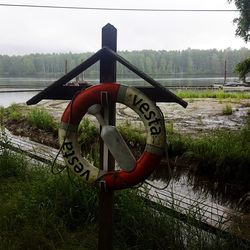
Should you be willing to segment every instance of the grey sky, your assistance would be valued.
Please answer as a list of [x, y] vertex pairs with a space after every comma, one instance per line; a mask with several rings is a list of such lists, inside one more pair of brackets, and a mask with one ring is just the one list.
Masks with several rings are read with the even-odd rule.
[[[236, 27], [233, 23], [233, 19], [238, 16], [238, 12], [143, 12], [76, 10], [52, 9], [18, 8], [14, 7], [0, 7], [0, 32], [1, 36], [0, 43], [0, 54], [17, 54], [40, 53], [65, 52], [78, 52], [95, 51], [100, 48], [101, 41], [101, 27], [110, 22], [118, 29], [118, 50], [140, 50], [144, 49], [165, 50], [180, 50], [189, 48], [196, 49], [208, 49], [212, 48], [223, 49], [230, 47], [234, 49], [238, 49], [242, 47], [250, 47], [240, 38], [236, 38], [234, 34]], [[227, 0], [146, 0], [140, 1], [128, 0], [124, 1], [118, 0], [37, 0], [0, 0], [0, 3], [27, 4], [48, 5], [96, 7], [127, 8], [181, 9], [235, 9], [234, 4], [228, 4]]]

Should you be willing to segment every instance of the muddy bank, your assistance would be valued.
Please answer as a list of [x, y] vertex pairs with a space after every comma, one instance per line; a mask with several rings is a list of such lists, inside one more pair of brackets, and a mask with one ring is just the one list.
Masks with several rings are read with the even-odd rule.
[[42, 144], [56, 148], [59, 148], [58, 134], [57, 130], [52, 130], [52, 129], [45, 131], [41, 129], [37, 128], [33, 126], [28, 122], [24, 119], [19, 119], [21, 120], [14, 120], [6, 121], [4, 124], [5, 127], [15, 135], [21, 136], [23, 137], [27, 137], [31, 140]]
[[[179, 105], [171, 103], [159, 103], [158, 105], [161, 109], [167, 123], [171, 124], [173, 130], [182, 133], [189, 133], [206, 132], [217, 129], [225, 129], [236, 130], [241, 128], [245, 123], [246, 118], [250, 109], [250, 100], [240, 100], [232, 101], [225, 99], [226, 100], [210, 99], [196, 99], [188, 100], [188, 107], [185, 109]], [[36, 106], [43, 107], [59, 121], [66, 106], [67, 106], [68, 102], [62, 101], [42, 101]], [[117, 122], [118, 124], [125, 120], [127, 120], [135, 124], [141, 124], [139, 116], [129, 108], [121, 104], [117, 104]], [[232, 107], [232, 115], [223, 115], [223, 109], [227, 106]], [[97, 122], [93, 116], [87, 116], [88, 118], [95, 122]]]

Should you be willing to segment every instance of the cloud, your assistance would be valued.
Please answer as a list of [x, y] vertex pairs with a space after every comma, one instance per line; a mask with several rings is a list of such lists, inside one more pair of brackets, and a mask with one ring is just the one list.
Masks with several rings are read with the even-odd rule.
[[[95, 51], [99, 49], [101, 45], [101, 28], [107, 23], [113, 24], [118, 30], [118, 50], [140, 50], [142, 49], [169, 50], [191, 48], [224, 48], [228, 47], [239, 48], [246, 45], [241, 39], [235, 38], [234, 33], [236, 27], [231, 23], [236, 14], [235, 12], [218, 13], [168, 12], [154, 12], [92, 11], [22, 8], [14, 8], [0, 7], [0, 22], [5, 24], [0, 26], [1, 37], [0, 44], [0, 54], [14, 54], [56, 52], [65, 52], [69, 51], [74, 52]], [[228, 4], [226, 0], [220, 1], [216, 0], [206, 1], [191, 0], [187, 2], [179, 0], [173, 1], [168, 0], [156, 1], [135, 1], [108, 0], [104, 2], [99, 0], [87, 1], [82, 2], [77, 0], [67, 1], [29, 1], [27, 0], [23, 3], [49, 5], [77, 5], [95, 7], [132, 8], [174, 8], [178, 9], [182, 8], [195, 9], [229, 9], [235, 7]], [[12, 0], [13, 3], [21, 3], [18, 1]]]

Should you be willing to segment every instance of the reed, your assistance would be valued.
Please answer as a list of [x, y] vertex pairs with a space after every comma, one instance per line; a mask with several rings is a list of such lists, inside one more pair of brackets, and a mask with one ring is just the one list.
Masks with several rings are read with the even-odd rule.
[[34, 126], [40, 129], [42, 129], [46, 131], [49, 131], [57, 129], [57, 126], [52, 115], [49, 114], [45, 109], [41, 108], [34, 108], [30, 110], [27, 115], [27, 120]]
[[4, 141], [5, 145], [6, 146], [0, 146], [0, 179], [3, 178], [7, 178], [12, 177], [24, 179], [28, 177], [27, 173], [27, 169], [30, 164], [29, 163], [25, 158], [23, 155], [19, 155], [16, 158], [16, 154], [9, 150], [6, 150], [4, 147], [6, 147], [8, 143], [9, 143], [2, 133], [0, 136], [1, 141]]
[[5, 111], [4, 107], [0, 106], [0, 130], [3, 125], [4, 119], [4, 113]]
[[212, 133], [204, 135], [194, 139], [190, 138], [182, 139], [182, 147], [184, 156], [191, 161], [196, 162], [196, 168], [191, 170], [194, 175], [206, 175], [225, 183], [240, 183], [249, 186], [249, 182], [250, 174], [249, 170], [250, 162], [250, 148], [249, 144], [250, 134], [250, 126], [249, 125], [238, 131], [216, 131]]
[[4, 115], [7, 119], [16, 120], [16, 121], [22, 119], [24, 117], [23, 112], [23, 108], [18, 104], [14, 103], [12, 104], [8, 107], [5, 109], [4, 110]]
[[228, 105], [224, 106], [222, 111], [223, 115], [231, 115], [233, 113], [232, 106], [227, 104]]

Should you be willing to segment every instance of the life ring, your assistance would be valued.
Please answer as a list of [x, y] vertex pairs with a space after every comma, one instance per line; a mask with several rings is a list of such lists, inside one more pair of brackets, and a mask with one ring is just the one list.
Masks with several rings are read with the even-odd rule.
[[[90, 87], [76, 95], [74, 99], [66, 108], [62, 116], [59, 131], [59, 142], [61, 146], [64, 159], [66, 163], [74, 173], [81, 177], [85, 181], [92, 183], [97, 183], [100, 181], [104, 181], [107, 189], [112, 190], [124, 189], [135, 185], [146, 179], [160, 163], [162, 157], [165, 151], [165, 142], [166, 138], [164, 120], [163, 116], [156, 105], [146, 96], [136, 88], [126, 86], [115, 83], [106, 83]], [[91, 106], [97, 104], [101, 104], [101, 94], [104, 92], [108, 93], [109, 102], [116, 103], [116, 102], [121, 103], [129, 107], [139, 115], [144, 124], [147, 134], [145, 150], [135, 164], [134, 168], [130, 172], [121, 170], [104, 173], [84, 158], [81, 156], [81, 152], [77, 134], [78, 126], [81, 120]]]

